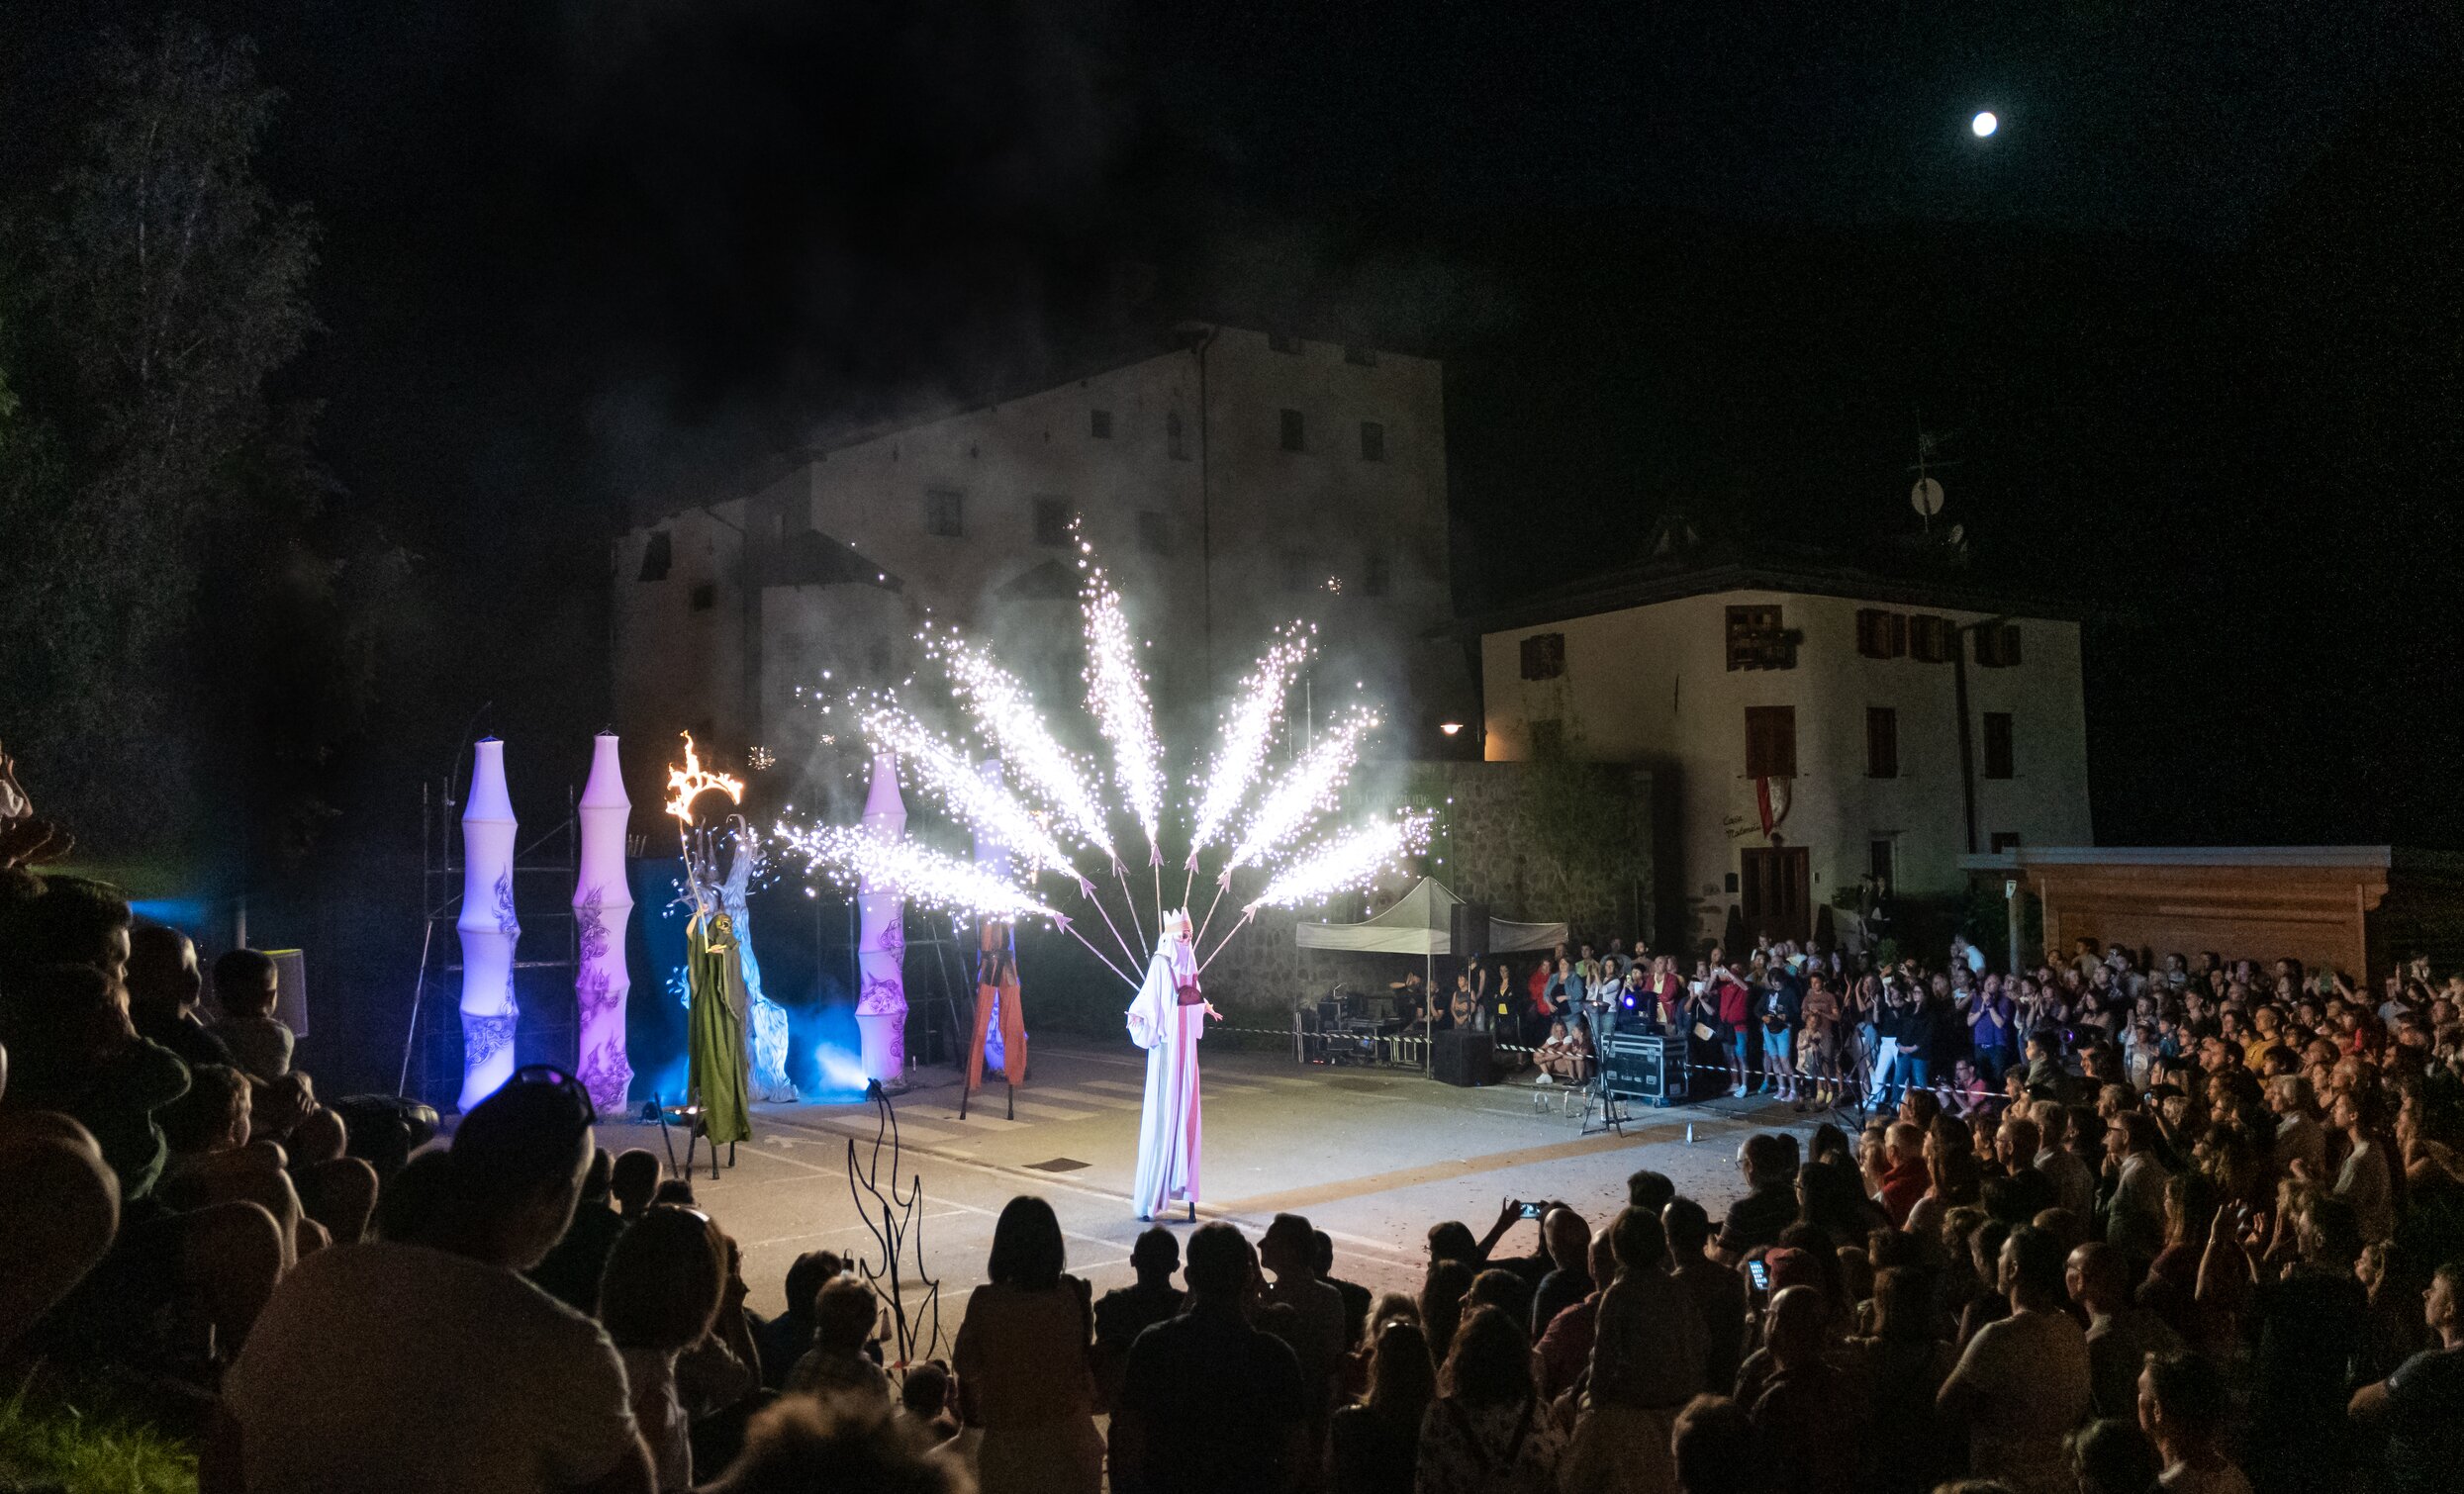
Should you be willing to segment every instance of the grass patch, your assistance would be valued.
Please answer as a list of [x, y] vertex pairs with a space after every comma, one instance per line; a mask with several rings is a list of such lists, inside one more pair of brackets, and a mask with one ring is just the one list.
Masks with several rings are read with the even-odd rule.
[[23, 1393], [0, 1401], [0, 1488], [18, 1485], [36, 1488], [57, 1485], [71, 1494], [194, 1494], [198, 1484], [194, 1457], [180, 1443], [144, 1423], [111, 1412], [82, 1412], [70, 1406], [32, 1404]]

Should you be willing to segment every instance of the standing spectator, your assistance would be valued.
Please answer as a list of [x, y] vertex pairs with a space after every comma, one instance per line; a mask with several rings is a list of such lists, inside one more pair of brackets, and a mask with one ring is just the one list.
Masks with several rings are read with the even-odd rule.
[[630, 1408], [623, 1363], [604, 1331], [521, 1278], [565, 1232], [592, 1156], [592, 1108], [578, 1080], [530, 1067], [466, 1114], [443, 1163], [431, 1246], [379, 1242], [319, 1252], [282, 1282], [225, 1380], [221, 1420], [200, 1460], [200, 1488], [210, 1494], [262, 1490], [649, 1491], [653, 1471]]
[[1534, 1344], [1535, 1375], [1538, 1391], [1550, 1403], [1578, 1383], [1587, 1370], [1595, 1338], [1600, 1289], [1615, 1277], [1616, 1265], [1611, 1239], [1605, 1232], [1592, 1239], [1589, 1255], [1590, 1273], [1596, 1287], [1589, 1296], [1560, 1312]]
[[2140, 1269], [2164, 1249], [2164, 1185], [2167, 1174], [2158, 1157], [2159, 1136], [2155, 1119], [2144, 1111], [2134, 1110], [2116, 1116], [2108, 1130], [2108, 1144], [2113, 1161], [2114, 1186], [2107, 1214], [2105, 1240], [2128, 1254]]
[[[1874, 1402], [1872, 1419], [1885, 1435], [1873, 1441], [1869, 1459], [1875, 1487], [1888, 1490], [1931, 1488], [1955, 1467], [1964, 1465], [1964, 1448], [1952, 1448], [1936, 1402], [1957, 1358], [1952, 1347], [1937, 1330], [1939, 1314], [1934, 1301], [1934, 1273], [1905, 1265], [1889, 1265], [1875, 1273], [1872, 1336], [1850, 1341], [1850, 1354]], [[1877, 1241], [1891, 1237], [1878, 1232]]]
[[2387, 1147], [2376, 1124], [2377, 1093], [2350, 1087], [2337, 1093], [2330, 1110], [2330, 1122], [2344, 1142], [2344, 1156], [2333, 1180], [2332, 1193], [2351, 1207], [2364, 1245], [2384, 1244], [2394, 1234], [2396, 1220], [2395, 1177]]
[[1925, 1159], [1926, 1135], [1917, 1125], [1906, 1121], [1892, 1122], [1886, 1133], [1886, 1167], [1875, 1196], [1895, 1228], [1905, 1228], [1911, 1212], [1932, 1183]]
[[1126, 1494], [1250, 1494], [1286, 1489], [1309, 1463], [1308, 1411], [1299, 1363], [1286, 1346], [1250, 1325], [1246, 1303], [1256, 1287], [1257, 1265], [1249, 1245], [1232, 1225], [1214, 1221], [1200, 1227], [1187, 1240], [1184, 1277], [1192, 1300], [1185, 1314], [1148, 1329], [1132, 1350], [1116, 1419], [1115, 1488]]
[[2081, 1494], [2147, 1494], [2156, 1487], [2160, 1469], [2155, 1449], [2136, 1424], [2135, 1411], [2131, 1419], [2100, 1419], [2079, 1430], [2069, 1441], [2071, 1468]]
[[2296, 1175], [2296, 1164], [2305, 1165], [2312, 1175], [2323, 1179], [2327, 1174], [2326, 1134], [2310, 1080], [2298, 1074], [2282, 1074], [2267, 1085], [2266, 1102], [2276, 1118], [2273, 1152], [2282, 1175]]
[[1761, 1494], [1770, 1487], [1760, 1439], [1746, 1410], [1727, 1396], [1705, 1394], [1694, 1397], [1674, 1419], [1669, 1450], [1673, 1487], [1681, 1494]]
[[602, 1275], [616, 1239], [623, 1233], [624, 1224], [610, 1204], [610, 1186], [613, 1159], [604, 1149], [596, 1149], [573, 1219], [562, 1238], [527, 1275], [534, 1284], [578, 1311], [596, 1313]]
[[2065, 1142], [2071, 1130], [2070, 1116], [2058, 1105], [2036, 1111], [2042, 1130], [2042, 1145], [2035, 1159], [2035, 1167], [2052, 1183], [2061, 1207], [2083, 1221], [2093, 1216], [2098, 1184], [2094, 1169]]
[[2464, 1469], [2464, 1261], [2449, 1261], [2438, 1267], [2424, 1296], [2424, 1318], [2438, 1345], [2413, 1355], [2382, 1381], [2361, 1387], [2350, 1400], [2349, 1412], [2355, 1421], [2388, 1434], [2385, 1467], [2390, 1494], [2434, 1494], [2451, 1489], [2459, 1467]]
[[1093, 1494], [1101, 1485], [1105, 1443], [1094, 1428], [1095, 1390], [1089, 1359], [1092, 1321], [1089, 1287], [1082, 1279], [1065, 1275], [1066, 1250], [1060, 1226], [1048, 1201], [1023, 1194], [1007, 1203], [998, 1219], [987, 1266], [988, 1281], [972, 1293], [952, 1351], [965, 1424], [984, 1429], [978, 1463], [982, 1494]]
[[1777, 1244], [1780, 1234], [1795, 1220], [1800, 1209], [1794, 1185], [1800, 1151], [1795, 1136], [1786, 1133], [1764, 1132], [1750, 1136], [1740, 1147], [1738, 1164], [1750, 1190], [1729, 1207], [1715, 1244], [1723, 1259], [1732, 1265], [1743, 1261], [1754, 1249]]
[[1773, 1367], [1749, 1413], [1783, 1475], [1782, 1487], [1791, 1494], [1850, 1494], [1856, 1485], [1869, 1420], [1864, 1389], [1826, 1356], [1828, 1308], [1817, 1288], [1793, 1285], [1774, 1294], [1766, 1318], [1766, 1341]]
[[2223, 1449], [2224, 1434], [2230, 1403], [2225, 1375], [2213, 1362], [2197, 1354], [2150, 1355], [2138, 1378], [2136, 1404], [2141, 1427], [2157, 1448], [2162, 1467], [2157, 1484], [2164, 1494], [2252, 1494], [2249, 1482]]
[[627, 1220], [637, 1216], [649, 1206], [660, 1184], [660, 1164], [657, 1155], [645, 1149], [635, 1148], [623, 1151], [616, 1157], [611, 1170], [610, 1193], [620, 1217]]
[[724, 1243], [711, 1221], [694, 1211], [664, 1205], [625, 1226], [608, 1258], [598, 1299], [598, 1316], [622, 1356], [634, 1417], [650, 1449], [658, 1487], [665, 1494], [689, 1490], [694, 1482], [690, 1423], [727, 1408], [758, 1388], [758, 1372], [722, 1344], [697, 1357], [696, 1371], [680, 1385], [679, 1358], [686, 1351], [702, 1349], [716, 1323], [730, 1278]]
[[1752, 1038], [1752, 991], [1736, 969], [1714, 963], [1709, 972], [1708, 988], [1715, 1014], [1715, 1030], [1731, 1072], [1731, 1097], [1745, 1097], [1751, 1088], [1748, 1059]]
[[1966, 1003], [1966, 1021], [1976, 1068], [1988, 1086], [1999, 1089], [2003, 1074], [2015, 1064], [2016, 1014], [2000, 975], [1984, 977], [1980, 992]]
[[1617, 1262], [1617, 1278], [1602, 1295], [1596, 1318], [1589, 1386], [1566, 1456], [1567, 1487], [1638, 1494], [1666, 1489], [1671, 1475], [1665, 1458], [1675, 1414], [1702, 1387], [1703, 1333], [1690, 1292], [1666, 1272], [1667, 1242], [1659, 1218], [1631, 1206], [1620, 1213], [1610, 1232]]
[[1758, 1006], [1765, 1089], [1776, 1099], [1793, 1103], [1796, 1099], [1796, 1074], [1794, 1067], [1794, 1045], [1802, 1007], [1803, 990], [1801, 981], [1785, 959], [1771, 965]]
[[2064, 1258], [2057, 1240], [2031, 1225], [2012, 1230], [1999, 1255], [2000, 1284], [2010, 1303], [2011, 1316], [1979, 1328], [1939, 1395], [1939, 1404], [1947, 1419], [1970, 1428], [1970, 1473], [2004, 1482], [2016, 1494], [2070, 1494], [2063, 1438], [2085, 1418], [2091, 1404], [2091, 1376], [2084, 1333], [2067, 1312], [2063, 1289]]
[[1533, 1386], [1529, 1343], [1508, 1313], [1481, 1307], [1467, 1317], [1442, 1372], [1439, 1397], [1424, 1414], [1414, 1487], [1417, 1494], [1554, 1494], [1565, 1441], [1541, 1408]]
[[1412, 1494], [1415, 1484], [1421, 1429], [1426, 1412], [1436, 1395], [1436, 1372], [1419, 1325], [1394, 1320], [1379, 1327], [1372, 1348], [1368, 1393], [1362, 1403], [1335, 1412], [1330, 1425], [1327, 1485], [1330, 1494]]
[[1473, 1281], [1473, 1269], [1458, 1259], [1434, 1259], [1426, 1270], [1417, 1304], [1425, 1333], [1434, 1354], [1442, 1348], [1451, 1350], [1452, 1341], [1465, 1311], [1465, 1301]]
[[1542, 1220], [1543, 1243], [1553, 1266], [1542, 1277], [1533, 1294], [1530, 1321], [1534, 1339], [1543, 1334], [1558, 1313], [1587, 1297], [1595, 1288], [1588, 1268], [1592, 1232], [1582, 1216], [1562, 1204], [1552, 1207]]
[[1297, 1330], [1289, 1342], [1300, 1361], [1309, 1408], [1311, 1446], [1322, 1444], [1326, 1420], [1332, 1409], [1340, 1360], [1346, 1349], [1348, 1315], [1341, 1293], [1317, 1276], [1310, 1264], [1314, 1233], [1305, 1217], [1281, 1212], [1274, 1217], [1259, 1243], [1260, 1262], [1271, 1279], [1264, 1292], [1265, 1302], [1291, 1309]]
[[1092, 1357], [1099, 1401], [1106, 1408], [1118, 1400], [1123, 1368], [1136, 1338], [1150, 1327], [1180, 1313], [1185, 1297], [1170, 1280], [1181, 1264], [1178, 1239], [1163, 1225], [1153, 1225], [1139, 1235], [1131, 1250], [1130, 1263], [1136, 1278], [1134, 1284], [1107, 1292], [1093, 1305], [1094, 1343]]
[[2088, 1317], [2086, 1332], [2091, 1381], [2091, 1395], [2097, 1417], [2127, 1419], [2136, 1414], [2138, 1371], [2149, 1354], [2174, 1354], [2184, 1350], [2183, 1340], [2152, 1311], [2136, 1304], [2131, 1294], [2128, 1260], [2113, 1247], [2099, 1241], [2076, 1246], [2067, 1260], [2065, 1281], [2070, 1298]]
[[1730, 1386], [1744, 1357], [1748, 1300], [1741, 1272], [1709, 1257], [1711, 1231], [1706, 1210], [1692, 1198], [1672, 1198], [1660, 1213], [1670, 1258], [1669, 1272], [1693, 1302], [1703, 1334], [1704, 1355], [1702, 1384]]
[[[2293, 1209], [2289, 1235], [2296, 1260], [2278, 1274], [2276, 1260], [2253, 1263], [2222, 1211], [2200, 1273], [2201, 1304], [2229, 1302], [2236, 1292], [2248, 1295], [2256, 1345], [2250, 1360], [2249, 1422], [2246, 1466], [2259, 1470], [2261, 1487], [2290, 1494], [2341, 1488], [2353, 1456], [2342, 1410], [2352, 1394], [2351, 1369], [2363, 1350], [2368, 1298], [2353, 1269], [2362, 1249], [2351, 1208], [2333, 1197], [2314, 1196]], [[2265, 1221], [2251, 1220], [2253, 1236]]]

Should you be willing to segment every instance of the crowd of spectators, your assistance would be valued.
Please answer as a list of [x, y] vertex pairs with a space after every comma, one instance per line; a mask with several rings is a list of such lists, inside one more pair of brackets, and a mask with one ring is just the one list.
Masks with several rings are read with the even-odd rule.
[[2007, 979], [1957, 945], [1943, 969], [1873, 968], [1777, 946], [1731, 964], [1712, 950], [1689, 980], [1664, 956], [1566, 956], [1541, 988], [1554, 1022], [1702, 1028], [1734, 1090], [1874, 1099], [1870, 1119], [1751, 1135], [1732, 1196], [1689, 1198], [1658, 1172], [1637, 1171], [1614, 1218], [1508, 1199], [1486, 1229], [1435, 1224], [1418, 1291], [1377, 1294], [1337, 1275], [1334, 1241], [1297, 1214], [1138, 1237], [1131, 1284], [1099, 1295], [1069, 1269], [1065, 1231], [1043, 1198], [1010, 1201], [945, 1356], [901, 1364], [885, 1343], [883, 1296], [828, 1252], [796, 1260], [778, 1318], [753, 1313], [735, 1243], [648, 1152], [601, 1152], [584, 1088], [559, 1070], [525, 1067], [434, 1148], [367, 1147], [296, 1067], [261, 955], [216, 961], [217, 1020], [206, 1020], [195, 949], [98, 883], [0, 867], [0, 1361], [12, 1377], [109, 1375], [195, 1436], [203, 1490], [540, 1491], [1324, 1491], [1328, 1494], [1907, 1494], [1951, 1485], [1967, 1494], [2417, 1494], [2456, 1488], [2464, 1446], [2464, 1094], [2454, 981], [2408, 965], [2373, 1003], [2340, 979], [2204, 958], [2146, 971], [2117, 950]]

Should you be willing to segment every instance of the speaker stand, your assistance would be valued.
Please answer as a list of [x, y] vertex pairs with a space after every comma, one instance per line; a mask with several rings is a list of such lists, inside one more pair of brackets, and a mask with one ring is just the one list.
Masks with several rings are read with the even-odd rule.
[[[1580, 1134], [1584, 1136], [1613, 1133], [1623, 1138], [1629, 1118], [1623, 1097], [1608, 1087], [1605, 1081], [1605, 1064], [1595, 1066], [1595, 1074], [1587, 1089]], [[1590, 1121], [1595, 1100], [1602, 1116], [1597, 1126]]]

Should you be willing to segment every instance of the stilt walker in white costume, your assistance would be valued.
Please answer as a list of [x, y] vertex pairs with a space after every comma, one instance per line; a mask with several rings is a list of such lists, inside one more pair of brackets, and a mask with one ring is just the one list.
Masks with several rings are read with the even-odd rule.
[[1196, 1047], [1206, 1017], [1222, 1018], [1201, 993], [1188, 913], [1183, 910], [1166, 913], [1143, 984], [1126, 1015], [1130, 1036], [1149, 1054], [1133, 1203], [1138, 1218], [1150, 1221], [1177, 1200], [1185, 1202], [1192, 1219], [1198, 1196], [1201, 1142], [1200, 1096]]

